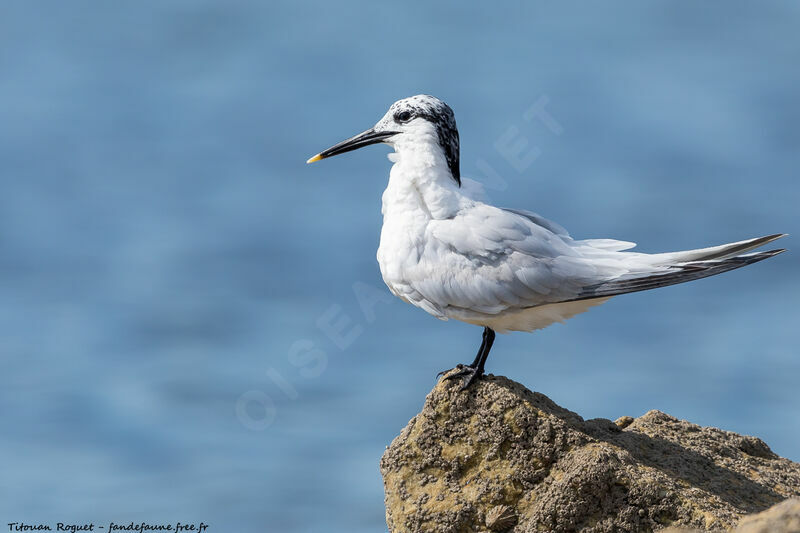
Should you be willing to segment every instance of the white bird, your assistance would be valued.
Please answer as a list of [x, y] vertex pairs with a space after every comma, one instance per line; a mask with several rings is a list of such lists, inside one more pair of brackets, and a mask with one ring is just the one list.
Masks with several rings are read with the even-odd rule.
[[480, 201], [462, 187], [459, 166], [459, 138], [453, 111], [443, 101], [428, 95], [418, 95], [395, 102], [375, 126], [308, 159], [309, 163], [382, 141], [396, 150], [388, 156], [393, 163], [382, 201], [383, 223], [377, 257], [384, 282], [394, 295], [442, 320], [455, 319], [484, 327], [482, 343], [473, 362], [448, 375], [447, 379], [461, 377], [463, 389], [480, 377], [497, 332], [537, 330], [569, 318], [607, 301], [613, 296], [685, 282], [729, 271], [780, 254], [783, 249], [740, 255], [785, 235], [777, 234], [702, 249], [656, 254], [631, 252], [634, 243], [609, 239], [574, 240], [562, 227], [532, 212], [499, 208]]

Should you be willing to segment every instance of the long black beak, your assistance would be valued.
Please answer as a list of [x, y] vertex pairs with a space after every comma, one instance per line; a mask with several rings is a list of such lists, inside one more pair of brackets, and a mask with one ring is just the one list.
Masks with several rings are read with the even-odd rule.
[[311, 163], [333, 156], [351, 151], [369, 145], [379, 143], [386, 139], [398, 133], [393, 131], [376, 132], [373, 127], [363, 132], [331, 147], [308, 159], [307, 163]]

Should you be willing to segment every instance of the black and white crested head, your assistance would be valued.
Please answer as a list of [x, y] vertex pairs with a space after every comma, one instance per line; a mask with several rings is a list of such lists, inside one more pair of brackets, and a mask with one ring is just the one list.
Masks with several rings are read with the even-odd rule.
[[[459, 136], [453, 111], [446, 103], [433, 96], [427, 95], [417, 95], [394, 102], [386, 114], [375, 126], [375, 131], [396, 131], [401, 135], [406, 132], [410, 134], [418, 129], [414, 126], [424, 125], [432, 127], [435, 132], [436, 139], [443, 152], [452, 177], [460, 187], [459, 144]], [[387, 140], [392, 144], [396, 144], [401, 140], [397, 137]]]
[[[442, 101], [430, 95], [418, 95], [396, 101], [374, 127], [332, 146], [309, 159], [309, 163], [378, 143], [385, 143], [394, 147], [398, 155], [402, 158], [404, 154], [413, 160], [415, 154], [424, 163], [432, 154], [435, 160], [441, 157], [446, 164], [448, 173], [460, 188], [461, 184], [459, 162], [459, 138], [453, 110]], [[439, 167], [445, 172], [444, 166]]]

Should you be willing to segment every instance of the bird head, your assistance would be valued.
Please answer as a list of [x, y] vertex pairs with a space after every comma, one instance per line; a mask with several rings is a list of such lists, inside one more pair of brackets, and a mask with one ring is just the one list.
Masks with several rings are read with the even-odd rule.
[[351, 151], [371, 144], [382, 143], [388, 144], [401, 154], [405, 151], [411, 151], [424, 147], [434, 147], [441, 150], [454, 180], [460, 185], [459, 154], [459, 137], [453, 111], [446, 103], [430, 95], [418, 95], [400, 100], [391, 105], [388, 111], [372, 128], [332, 146], [309, 159], [306, 163], [312, 163], [328, 157]]

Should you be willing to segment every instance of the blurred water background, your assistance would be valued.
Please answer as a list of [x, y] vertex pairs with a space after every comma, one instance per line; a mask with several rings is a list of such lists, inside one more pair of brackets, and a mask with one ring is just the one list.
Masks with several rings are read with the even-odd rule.
[[[707, 246], [777, 232], [799, 233], [800, 44], [798, 4], [787, 2], [478, 4], [145, 0], [138, 2], [6, 2], [0, 9], [0, 414], [0, 516], [3, 522], [205, 521], [212, 533], [269, 531], [360, 532], [385, 530], [379, 458], [387, 444], [419, 409], [438, 371], [472, 359], [481, 336], [478, 327], [438, 321], [414, 307], [386, 298], [375, 257], [381, 223], [380, 199], [389, 171], [385, 147], [374, 147], [307, 167], [306, 157], [372, 125], [394, 100], [417, 93], [437, 94], [455, 109], [462, 137], [462, 174], [484, 181], [496, 204], [534, 210], [565, 225], [574, 236], [631, 239], [649, 252]], [[791, 253], [733, 273], [668, 289], [625, 296], [544, 332], [499, 336], [488, 365], [588, 417], [636, 416], [655, 408], [694, 422], [761, 437], [779, 454], [800, 461], [799, 247], [792, 236], [781, 242]], [[513, 161], [494, 146], [525, 141], [523, 161]], [[525, 112], [538, 102], [553, 120], [525, 120]]]

